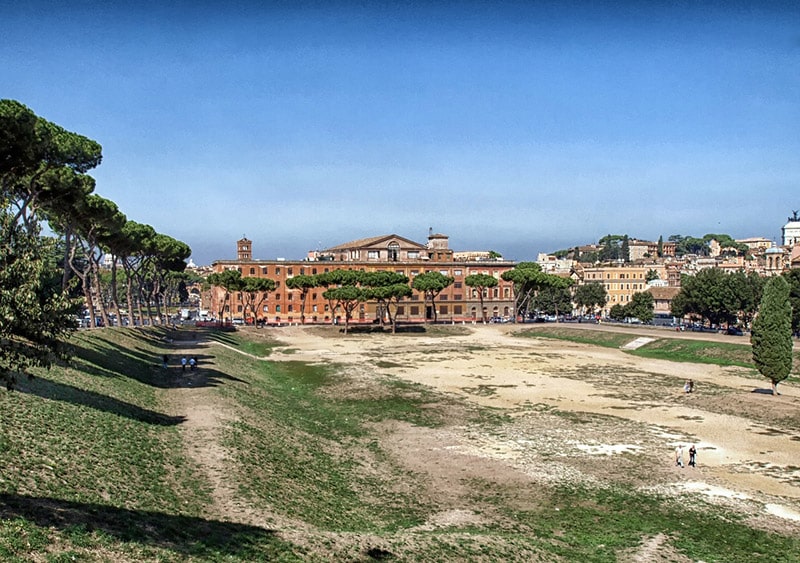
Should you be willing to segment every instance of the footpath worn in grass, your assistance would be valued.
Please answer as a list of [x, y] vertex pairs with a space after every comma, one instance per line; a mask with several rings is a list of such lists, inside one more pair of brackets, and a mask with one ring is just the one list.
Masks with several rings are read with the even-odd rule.
[[[656, 534], [663, 534], [671, 549], [697, 561], [800, 561], [799, 539], [752, 528], [735, 515], [718, 508], [680, 502], [611, 485], [499, 488], [495, 481], [472, 481], [464, 496], [444, 502], [425, 495], [425, 476], [404, 469], [388, 452], [376, 427], [392, 421], [431, 429], [468, 426], [490, 433], [506, 418], [465, 404], [459, 399], [375, 374], [370, 380], [353, 378], [340, 366], [267, 361], [274, 343], [242, 333], [199, 333], [196, 337], [226, 345], [208, 347], [200, 363], [215, 377], [208, 390], [235, 407], [236, 417], [221, 433], [231, 462], [227, 475], [241, 503], [274, 517], [285, 529], [204, 518], [204, 507], [213, 502], [212, 484], [184, 453], [179, 430], [184, 418], [165, 414], [169, 394], [180, 384], [177, 369], [163, 370], [159, 358], [171, 348], [160, 330], [107, 329], [82, 332], [74, 337], [75, 360], [22, 383], [20, 392], [3, 393], [0, 418], [4, 431], [0, 447], [0, 561], [330, 561], [466, 561], [614, 561]], [[423, 527], [434, 515], [454, 509], [472, 510], [481, 515], [480, 523], [455, 523], [446, 527]], [[459, 468], [453, 467], [452, 480], [459, 480]]]
[[4, 429], [0, 452], [0, 561], [53, 560], [148, 560], [181, 561], [188, 559], [207, 560], [234, 557], [246, 560], [257, 554], [276, 553], [274, 546], [280, 543], [270, 531], [232, 523], [210, 521], [199, 517], [201, 507], [209, 502], [208, 486], [183, 455], [177, 428], [183, 418], [164, 415], [159, 395], [174, 384], [174, 379], [160, 367], [164, 332], [123, 329], [79, 332], [72, 340], [76, 356], [70, 365], [39, 372], [34, 380], [23, 379], [18, 392], [0, 394], [0, 423]]

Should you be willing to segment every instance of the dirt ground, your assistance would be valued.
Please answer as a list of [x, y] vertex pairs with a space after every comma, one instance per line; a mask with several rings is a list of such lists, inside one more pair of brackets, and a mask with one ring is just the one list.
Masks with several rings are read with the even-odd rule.
[[[800, 386], [781, 383], [781, 396], [766, 395], [769, 384], [746, 369], [643, 359], [618, 350], [553, 340], [514, 336], [519, 325], [468, 325], [451, 327], [455, 334], [341, 334], [330, 328], [288, 327], [259, 331], [282, 342], [268, 360], [340, 364], [352, 389], [386, 375], [417, 383], [511, 415], [511, 422], [487, 434], [476, 427], [449, 425], [437, 430], [396, 422], [377, 428], [382, 447], [412, 472], [428, 476], [427, 493], [436, 497], [445, 508], [421, 528], [480, 522], [488, 515], [463, 505], [465, 476], [487, 478], [512, 492], [519, 484], [535, 482], [619, 483], [632, 488], [667, 494], [686, 494], [745, 513], [753, 525], [800, 534]], [[248, 509], [222, 479], [212, 478], [224, 470], [224, 452], [215, 446], [219, 425], [235, 416], [202, 386], [179, 389], [174, 405], [187, 419], [185, 438], [216, 484], [217, 516], [302, 534], [302, 525]], [[690, 444], [697, 445], [697, 467], [676, 467], [675, 448], [682, 444], [685, 465]], [[646, 560], [648, 551], [658, 551], [659, 538], [651, 538], [630, 561]], [[689, 377], [697, 383], [695, 393], [683, 393], [683, 384]], [[658, 333], [662, 336], [696, 338], [693, 334]]]
[[[639, 486], [692, 491], [709, 497], [760, 504], [762, 512], [800, 524], [800, 388], [782, 383], [778, 397], [764, 393], [770, 385], [745, 369], [644, 359], [616, 350], [560, 341], [512, 336], [519, 328], [512, 325], [472, 325], [456, 336], [355, 335], [332, 339], [326, 332], [300, 328], [284, 328], [274, 335], [286, 345], [286, 354], [277, 353], [270, 358], [347, 364], [348, 374], [387, 374], [452, 393], [479, 404], [514, 413], [517, 427], [507, 436], [473, 436], [464, 444], [448, 445], [451, 450], [503, 461], [512, 466], [562, 479], [565, 472], [587, 479], [631, 479], [631, 474], [617, 475], [615, 459], [628, 452], [644, 469]], [[559, 417], [549, 416], [547, 430], [542, 432], [540, 415], [551, 409], [590, 418], [595, 424], [582, 424], [578, 434], [572, 424], [557, 424]], [[683, 444], [685, 464], [691, 443], [697, 447], [697, 468], [675, 466], [675, 447]], [[682, 387], [688, 377], [696, 382], [696, 392], [686, 395]], [[700, 335], [664, 333], [672, 337], [696, 338]], [[581, 458], [566, 464], [558, 463], [559, 458]], [[556, 462], [541, 464], [543, 454]]]

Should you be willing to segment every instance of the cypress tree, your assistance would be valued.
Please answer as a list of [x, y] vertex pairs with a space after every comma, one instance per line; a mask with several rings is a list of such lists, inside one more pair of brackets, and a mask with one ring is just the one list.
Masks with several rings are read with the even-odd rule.
[[789, 283], [781, 276], [775, 276], [769, 280], [765, 286], [758, 313], [752, 324], [751, 338], [753, 358], [757, 368], [762, 375], [771, 380], [773, 396], [777, 394], [777, 384], [787, 378], [792, 367], [791, 306], [789, 299]]

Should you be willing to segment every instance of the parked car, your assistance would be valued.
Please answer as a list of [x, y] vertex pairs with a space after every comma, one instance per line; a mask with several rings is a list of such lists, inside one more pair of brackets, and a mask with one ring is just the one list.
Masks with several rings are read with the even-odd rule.
[[742, 329], [736, 326], [729, 326], [726, 331], [726, 334], [731, 335], [740, 336], [744, 335]]

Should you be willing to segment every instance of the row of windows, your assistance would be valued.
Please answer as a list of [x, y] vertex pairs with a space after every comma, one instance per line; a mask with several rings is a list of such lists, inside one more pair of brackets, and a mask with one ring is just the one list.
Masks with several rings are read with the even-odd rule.
[[609, 283], [604, 285], [608, 291], [615, 290], [644, 290], [647, 286], [644, 284], [640, 284], [634, 283], [632, 284], [628, 283], [624, 284], [620, 283], [619, 284], [613, 283]]
[[[268, 276], [271, 269], [267, 266], [263, 266], [259, 268], [253, 267], [249, 267], [249, 276], [256, 276], [258, 272], [263, 276]], [[316, 275], [320, 273], [316, 267], [309, 268], [299, 267], [298, 270], [299, 275]], [[463, 277], [463, 269], [454, 269], [451, 274], [449, 270], [444, 269], [438, 271], [443, 275], [448, 276], [459, 277]], [[281, 277], [282, 267], [276, 265], [273, 269], [273, 275], [277, 277]], [[295, 275], [294, 271], [295, 267], [285, 267], [287, 277], [291, 277]], [[407, 274], [412, 278], [420, 274], [420, 270], [412, 269]], [[396, 269], [395, 273], [406, 274], [405, 269]], [[331, 270], [327, 267], [322, 269], [322, 273], [326, 273]], [[238, 270], [244, 275], [246, 274], [241, 267]], [[455, 282], [460, 287], [461, 282]], [[487, 271], [482, 273], [488, 274]], [[425, 270], [429, 272], [433, 270]]]
[[[615, 279], [644, 279], [644, 274], [640, 272], [638, 273], [620, 273], [614, 276]], [[586, 276], [587, 279], [603, 279], [603, 273], [588, 273]], [[605, 279], [611, 279], [612, 277], [611, 272], [605, 274]]]

